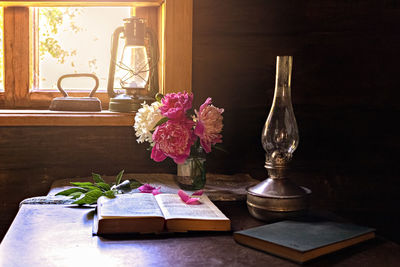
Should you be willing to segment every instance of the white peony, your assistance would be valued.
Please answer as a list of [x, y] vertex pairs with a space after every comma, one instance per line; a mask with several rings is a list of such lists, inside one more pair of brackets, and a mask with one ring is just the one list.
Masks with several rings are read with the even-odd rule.
[[153, 143], [152, 134], [150, 131], [154, 130], [154, 128], [158, 121], [163, 118], [158, 108], [163, 104], [157, 101], [149, 105], [145, 103], [142, 104], [142, 108], [140, 108], [136, 114], [135, 118], [135, 122], [134, 126], [136, 133], [135, 135], [138, 137], [137, 142], [142, 143], [146, 141], [152, 144]]

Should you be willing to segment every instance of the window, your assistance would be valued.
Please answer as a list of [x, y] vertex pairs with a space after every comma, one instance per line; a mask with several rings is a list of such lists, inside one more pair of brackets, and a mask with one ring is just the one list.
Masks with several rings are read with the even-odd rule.
[[[123, 0], [119, 1], [91, 0], [86, 2], [77, 0], [63, 1], [40, 0], [32, 1], [16, 1], [0, 1], [4, 24], [0, 40], [4, 46], [4, 57], [0, 57], [1, 70], [4, 70], [4, 76], [0, 76], [4, 90], [0, 92], [0, 109], [11, 108], [47, 109], [52, 99], [61, 95], [55, 87], [56, 81], [61, 74], [79, 72], [93, 72], [100, 78], [100, 89], [96, 95], [102, 102], [104, 108], [108, 107], [108, 96], [105, 89], [109, 66], [108, 57], [111, 38], [111, 31], [122, 24], [121, 19], [130, 16], [134, 11], [137, 16], [145, 19], [147, 23], [157, 34], [160, 56], [159, 67], [159, 84], [164, 93], [175, 91], [191, 90], [191, 70], [192, 14], [193, 0]], [[77, 89], [69, 96], [87, 96], [87, 92], [81, 91], [89, 87], [82, 82], [73, 82], [64, 86], [69, 89]], [[95, 16], [102, 13], [100, 22], [95, 22]], [[64, 15], [61, 22], [58, 18], [60, 14]], [[99, 26], [103, 21], [108, 22], [103, 26]], [[48, 14], [49, 10], [56, 13]], [[75, 42], [68, 41], [75, 38]], [[56, 24], [57, 29], [52, 28]]]
[[4, 90], [4, 81], [3, 83], [4, 77], [3, 78], [4, 73], [4, 70], [3, 65], [4, 67], [3, 60], [3, 8], [0, 8], [0, 92], [3, 92]]
[[[33, 55], [34, 59], [33, 72], [33, 89], [42, 90], [55, 90], [58, 78], [64, 74], [77, 73], [94, 73], [99, 79], [99, 87], [98, 92], [106, 91], [108, 75], [108, 69], [110, 62], [111, 37], [114, 30], [118, 27], [123, 25], [123, 19], [130, 17], [133, 12], [133, 8], [127, 7], [39, 7], [30, 9], [35, 18], [32, 31], [35, 36], [33, 43]], [[63, 83], [63, 87], [69, 90], [90, 90], [93, 85], [93, 81], [86, 79], [66, 79]], [[107, 20], [103, 19], [107, 16]]]

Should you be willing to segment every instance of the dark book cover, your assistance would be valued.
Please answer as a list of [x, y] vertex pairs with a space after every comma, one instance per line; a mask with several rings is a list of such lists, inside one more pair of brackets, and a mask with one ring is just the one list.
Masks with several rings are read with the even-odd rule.
[[259, 249], [276, 255], [294, 260], [294, 261], [303, 262], [317, 257], [355, 244], [369, 239], [373, 238], [375, 229], [348, 223], [341, 223], [329, 221], [316, 221], [312, 222], [296, 221], [283, 221], [236, 232], [233, 234], [236, 241], [245, 245]]

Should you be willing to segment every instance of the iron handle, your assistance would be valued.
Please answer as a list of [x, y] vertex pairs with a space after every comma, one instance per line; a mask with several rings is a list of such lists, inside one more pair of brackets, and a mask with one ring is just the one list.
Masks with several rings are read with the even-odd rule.
[[95, 81], [95, 85], [91, 92], [90, 91], [89, 97], [93, 97], [95, 93], [98, 88], [99, 84], [99, 80], [97, 76], [93, 74], [87, 73], [80, 73], [78, 74], [67, 74], [60, 76], [57, 82], [57, 86], [58, 90], [62, 93], [64, 97], [68, 97], [68, 93], [61, 87], [61, 81], [66, 78], [77, 77], [86, 77], [93, 78]]

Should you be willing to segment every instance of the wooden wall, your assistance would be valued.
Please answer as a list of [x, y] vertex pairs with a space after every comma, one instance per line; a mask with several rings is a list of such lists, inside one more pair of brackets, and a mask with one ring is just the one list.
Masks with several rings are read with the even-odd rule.
[[314, 0], [310, 1], [268, 0], [237, 1], [233, 0], [195, 1], [193, 49], [193, 86], [197, 99], [203, 99], [209, 95], [213, 96], [216, 104], [225, 108], [225, 129], [224, 142], [230, 153], [227, 157], [215, 155], [214, 167], [228, 171], [246, 171], [260, 179], [267, 177], [263, 167], [264, 156], [260, 140], [262, 127], [268, 115], [273, 96], [275, 76], [275, 56], [280, 55], [293, 55], [292, 93], [294, 109], [300, 132], [300, 144], [294, 155], [291, 177], [298, 183], [313, 189], [313, 205], [330, 209], [347, 216], [358, 222], [375, 226], [392, 238], [400, 241], [400, 235], [396, 229], [399, 222], [400, 189], [398, 155], [400, 145], [397, 140], [399, 135], [395, 128], [399, 122], [400, 108], [400, 83], [398, 79], [400, 54], [400, 2], [375, 0], [355, 1]]
[[[193, 63], [193, 89], [197, 108], [208, 96], [212, 96], [216, 106], [225, 108], [224, 146], [230, 153], [214, 152], [208, 158], [209, 171], [225, 173], [248, 172], [258, 179], [267, 178], [263, 168], [264, 156], [260, 141], [261, 131], [272, 101], [275, 76], [275, 56], [280, 55], [293, 55], [294, 61], [292, 84], [293, 103], [300, 133], [300, 144], [294, 155], [291, 177], [294, 181], [313, 189], [312, 206], [329, 209], [346, 216], [357, 222], [377, 227], [381, 233], [395, 240], [400, 240], [396, 227], [399, 222], [400, 187], [398, 158], [397, 154], [400, 147], [395, 129], [400, 113], [397, 71], [400, 58], [400, 4], [394, 0], [337, 1], [331, 0], [296, 1], [292, 0], [194, 0]], [[135, 143], [134, 130], [129, 127], [0, 127], [0, 237], [4, 234], [17, 210], [19, 201], [27, 197], [45, 194], [53, 180], [66, 177], [87, 176], [93, 171], [114, 176], [122, 168], [129, 172], [174, 172], [174, 165], [169, 161], [160, 164], [151, 161], [146, 146]]]

